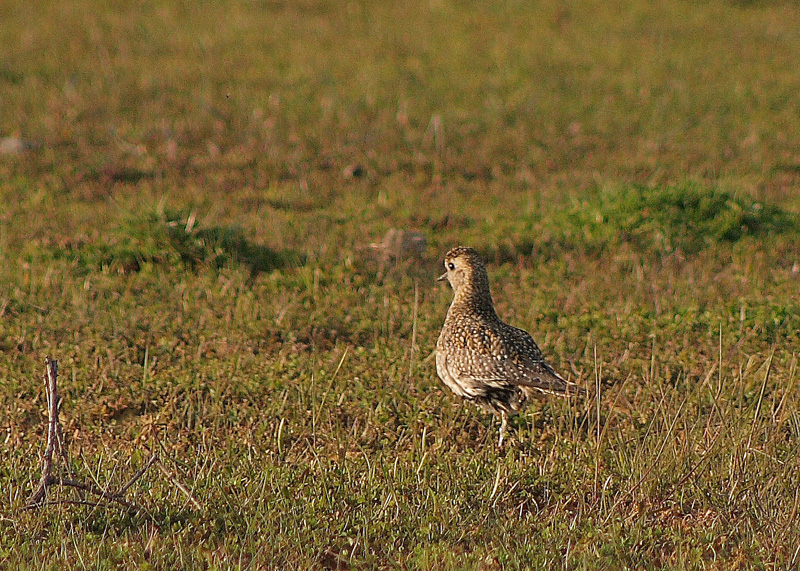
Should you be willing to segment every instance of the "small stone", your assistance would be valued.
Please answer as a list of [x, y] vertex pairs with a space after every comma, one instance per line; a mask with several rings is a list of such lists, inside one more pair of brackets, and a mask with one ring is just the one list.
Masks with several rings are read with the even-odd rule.
[[420, 258], [423, 254], [427, 245], [427, 240], [424, 234], [419, 232], [392, 228], [386, 233], [380, 243], [371, 244], [371, 248], [379, 250], [387, 257], [396, 258], [413, 257]]
[[0, 140], [0, 154], [7, 155], [17, 155], [29, 150], [31, 150], [37, 147], [37, 145], [31, 141], [27, 141], [17, 137], [5, 137]]

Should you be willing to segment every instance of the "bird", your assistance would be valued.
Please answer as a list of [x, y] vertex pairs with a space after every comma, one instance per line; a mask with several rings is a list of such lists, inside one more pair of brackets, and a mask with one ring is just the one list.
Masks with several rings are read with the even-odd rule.
[[500, 436], [498, 446], [502, 447], [507, 430], [508, 418], [520, 412], [535, 395], [545, 393], [567, 396], [587, 394], [584, 389], [560, 376], [545, 360], [541, 351], [528, 332], [504, 323], [496, 313], [490, 290], [487, 269], [480, 255], [473, 247], [458, 246], [449, 250], [444, 257], [445, 272], [437, 281], [448, 281], [455, 293], [436, 345], [435, 357], [437, 376], [458, 396], [477, 405], [501, 418]]

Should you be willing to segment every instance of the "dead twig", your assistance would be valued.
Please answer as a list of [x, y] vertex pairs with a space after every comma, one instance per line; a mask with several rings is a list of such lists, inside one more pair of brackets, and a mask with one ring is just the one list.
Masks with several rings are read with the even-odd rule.
[[60, 425], [58, 415], [60, 401], [57, 390], [57, 382], [58, 362], [46, 356], [45, 363], [46, 370], [44, 377], [48, 410], [48, 422], [47, 443], [42, 464], [42, 474], [37, 489], [32, 493], [27, 507], [32, 507], [43, 504], [46, 500], [47, 494], [47, 489], [54, 481], [52, 476], [53, 454], [57, 446], [63, 455]]
[[161, 461], [157, 459], [156, 463], [162, 472], [180, 491], [184, 493], [192, 505], [198, 510], [202, 509], [201, 505], [184, 484], [180, 482], [177, 478]]
[[140, 478], [141, 478], [146, 471], [156, 462], [158, 461], [158, 457], [156, 453], [152, 453], [148, 461], [129, 481], [116, 492], [116, 495], [121, 496]]
[[[63, 504], [67, 503], [98, 506], [107, 504], [85, 500], [82, 495], [80, 500], [62, 500], [48, 502], [48, 494], [50, 487], [57, 485], [74, 488], [80, 491], [89, 493], [137, 512], [148, 512], [135, 503], [124, 499], [123, 495], [146, 471], [158, 459], [154, 453], [147, 464], [141, 469], [118, 492], [108, 492], [94, 485], [78, 480], [72, 471], [63, 438], [59, 416], [61, 400], [59, 396], [57, 383], [58, 373], [58, 361], [46, 356], [44, 377], [48, 415], [47, 443], [42, 461], [42, 472], [39, 484], [30, 497], [28, 503], [23, 509], [30, 510], [49, 504]], [[63, 460], [70, 478], [54, 475], [54, 455], [56, 451]]]
[[[107, 492], [93, 485], [76, 480], [60, 478], [52, 478], [51, 485], [56, 484], [68, 487], [72, 487], [95, 495], [112, 502], [115, 502], [129, 509], [136, 511], [143, 511], [141, 507], [134, 503], [126, 500], [122, 498], [120, 493], [113, 493]], [[91, 502], [86, 503], [91, 504]]]
[[[70, 504], [75, 505], [85, 505], [98, 507], [116, 504], [134, 512], [141, 512], [154, 519], [149, 512], [134, 502], [123, 498], [124, 494], [155, 464], [173, 485], [179, 489], [196, 509], [201, 510], [201, 505], [188, 489], [161, 461], [157, 451], [151, 452], [148, 461], [118, 490], [114, 492], [105, 490], [98, 486], [78, 479], [72, 471], [64, 444], [59, 417], [60, 399], [57, 386], [58, 361], [47, 357], [45, 361], [46, 371], [44, 376], [48, 411], [48, 419], [47, 442], [42, 461], [42, 474], [37, 487], [31, 495], [27, 505], [22, 509], [29, 510], [48, 505]], [[49, 488], [56, 485], [74, 488], [81, 493], [80, 500], [61, 499], [48, 501]], [[56, 450], [65, 463], [69, 478], [55, 475], [54, 455]], [[83, 497], [84, 492], [106, 501], [88, 501]]]

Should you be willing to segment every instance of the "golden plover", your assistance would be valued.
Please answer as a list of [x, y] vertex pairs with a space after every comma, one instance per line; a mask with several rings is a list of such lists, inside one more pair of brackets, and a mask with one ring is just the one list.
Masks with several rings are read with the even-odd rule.
[[438, 280], [447, 279], [454, 290], [454, 299], [448, 311], [436, 348], [436, 367], [438, 376], [457, 395], [501, 417], [499, 447], [503, 442], [509, 417], [519, 412], [536, 393], [549, 393], [567, 396], [585, 394], [585, 390], [563, 379], [544, 360], [542, 353], [528, 332], [503, 323], [495, 312], [485, 265], [475, 249], [467, 247], [456, 247], [447, 252], [444, 261], [446, 272]]

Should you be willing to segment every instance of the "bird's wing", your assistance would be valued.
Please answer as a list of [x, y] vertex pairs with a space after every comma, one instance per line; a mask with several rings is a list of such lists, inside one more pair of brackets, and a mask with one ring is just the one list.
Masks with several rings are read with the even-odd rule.
[[[497, 388], [509, 388], [514, 386], [527, 387], [546, 393], [563, 394], [585, 394], [585, 390], [565, 380], [546, 363], [540, 350], [532, 338], [526, 331], [503, 324], [496, 328], [481, 324], [476, 326], [467, 338], [467, 343], [463, 349], [465, 358], [457, 360], [459, 369], [452, 372], [455, 377]], [[483, 358], [468, 358], [480, 354]]]
[[460, 382], [458, 377], [453, 376], [452, 372], [452, 368], [448, 363], [447, 354], [438, 350], [436, 352], [436, 367], [437, 373], [441, 380], [457, 395], [463, 397], [476, 396], [470, 392], [468, 387], [463, 386]]

